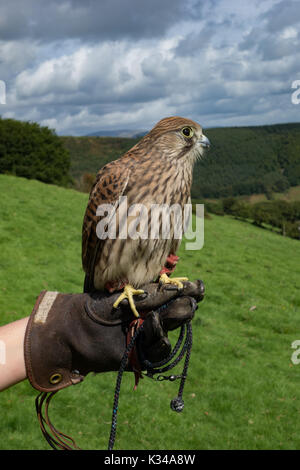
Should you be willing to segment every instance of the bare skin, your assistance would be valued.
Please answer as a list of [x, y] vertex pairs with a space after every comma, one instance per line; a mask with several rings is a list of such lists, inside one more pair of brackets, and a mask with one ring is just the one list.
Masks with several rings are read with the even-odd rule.
[[26, 379], [26, 372], [24, 356], [24, 347], [23, 347], [26, 328], [29, 317], [24, 318], [0, 327], [0, 392], [15, 384]]

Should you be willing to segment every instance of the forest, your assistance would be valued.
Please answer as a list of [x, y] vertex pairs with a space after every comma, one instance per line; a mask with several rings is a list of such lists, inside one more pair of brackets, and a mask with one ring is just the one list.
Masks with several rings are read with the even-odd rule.
[[206, 158], [195, 165], [192, 193], [194, 198], [217, 198], [264, 193], [268, 195], [272, 192], [282, 192], [293, 186], [300, 185], [300, 123], [286, 124], [263, 126], [207, 129], [206, 134], [211, 142], [211, 148]]

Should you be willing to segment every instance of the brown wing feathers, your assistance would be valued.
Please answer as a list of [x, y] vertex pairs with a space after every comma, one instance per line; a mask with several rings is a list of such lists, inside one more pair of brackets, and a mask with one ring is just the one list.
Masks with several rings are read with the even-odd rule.
[[82, 262], [85, 273], [86, 271], [85, 288], [85, 292], [92, 290], [92, 286], [94, 267], [96, 259], [101, 255], [101, 241], [97, 236], [96, 231], [96, 227], [101, 218], [96, 213], [98, 206], [102, 204], [115, 204], [120, 196], [125, 192], [129, 176], [129, 170], [123, 167], [121, 161], [113, 161], [101, 169], [98, 174], [94, 185], [91, 190], [89, 199], [83, 222], [82, 233]]

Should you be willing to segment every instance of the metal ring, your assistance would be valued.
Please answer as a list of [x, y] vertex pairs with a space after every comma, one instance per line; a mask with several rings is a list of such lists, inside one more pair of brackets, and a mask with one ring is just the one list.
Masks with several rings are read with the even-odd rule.
[[61, 382], [63, 377], [62, 378], [62, 374], [58, 373], [55, 373], [50, 376], [49, 381], [52, 384], [57, 384]]

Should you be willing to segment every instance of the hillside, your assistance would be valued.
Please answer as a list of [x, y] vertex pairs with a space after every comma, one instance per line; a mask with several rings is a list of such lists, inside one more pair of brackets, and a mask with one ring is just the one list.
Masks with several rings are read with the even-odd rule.
[[207, 134], [212, 143], [211, 153], [195, 167], [193, 190], [194, 197], [222, 197], [275, 192], [281, 192], [289, 188], [300, 184], [300, 123], [267, 126], [208, 129]]
[[74, 137], [69, 136], [65, 137], [60, 137], [65, 147], [69, 150], [71, 159], [71, 175], [75, 180], [79, 180], [82, 175], [86, 173], [90, 173], [95, 174], [103, 166], [110, 161], [118, 158], [138, 142], [138, 139], [125, 138], [119, 137]]
[[[134, 383], [132, 374], [125, 374], [121, 390], [117, 435], [115, 449], [299, 449], [300, 365], [291, 364], [291, 342], [299, 338], [300, 325], [299, 262], [299, 242], [230, 218], [211, 216], [205, 223], [205, 245], [201, 251], [180, 251], [181, 259], [175, 274], [204, 279], [206, 287], [206, 298], [200, 305], [193, 322], [193, 347], [190, 366], [184, 394], [185, 408], [181, 415], [170, 411], [169, 401], [176, 396], [179, 384], [172, 382], [154, 382], [147, 379], [142, 380], [136, 392], [131, 391]], [[1, 325], [29, 314], [40, 291], [44, 289], [66, 292], [81, 292], [83, 278], [80, 259], [81, 223], [87, 199], [86, 194], [26, 179], [0, 175], [0, 242], [1, 246], [0, 279]], [[88, 376], [83, 383], [62, 391], [56, 396], [51, 405], [51, 419], [57, 428], [74, 437], [79, 446], [85, 449], [106, 449], [109, 435], [116, 373], [107, 373], [102, 375]], [[37, 394], [26, 381], [0, 393], [0, 449], [50, 449], [41, 434], [34, 410], [34, 400]], [[180, 367], [173, 373], [182, 373]]]
[[[285, 191], [292, 186], [300, 185], [300, 123], [293, 124], [286, 124], [252, 127], [239, 127], [208, 129], [204, 131], [211, 141], [211, 148], [205, 159], [197, 163], [195, 167], [192, 192], [193, 198], [217, 198], [231, 196], [236, 196]], [[61, 137], [66, 148], [70, 151], [71, 159], [71, 174], [78, 182], [84, 173], [94, 174], [107, 162], [117, 158], [133, 146], [139, 140], [117, 137]]]

